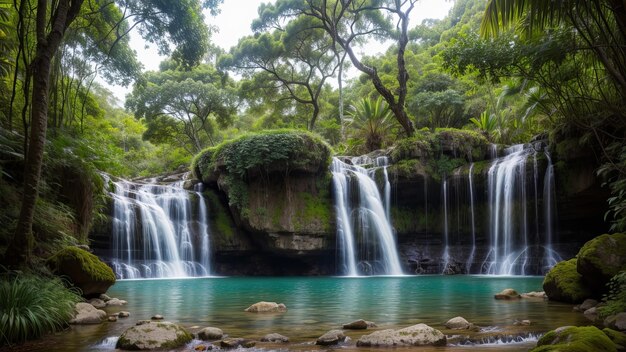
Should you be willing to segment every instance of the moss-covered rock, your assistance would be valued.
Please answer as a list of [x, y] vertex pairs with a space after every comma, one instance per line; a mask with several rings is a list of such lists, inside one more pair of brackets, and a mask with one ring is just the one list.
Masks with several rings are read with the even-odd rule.
[[545, 334], [537, 343], [537, 347], [531, 350], [531, 352], [546, 352], [550, 351], [567, 352], [586, 352], [590, 351], [601, 352], [617, 352], [617, 346], [604, 332], [593, 326], [581, 327], [568, 326], [556, 329]]
[[84, 250], [77, 247], [66, 247], [55, 254], [47, 260], [47, 264], [56, 275], [68, 277], [72, 284], [82, 290], [83, 295], [87, 297], [99, 295], [106, 292], [109, 287], [115, 283], [115, 275], [112, 269], [103, 262], [96, 256]]
[[612, 277], [621, 271], [626, 269], [626, 233], [617, 233], [615, 234], [605, 234], [597, 237], [587, 242], [580, 250], [578, 254], [577, 270], [586, 286], [590, 289], [595, 296], [599, 296], [606, 292], [606, 285]]
[[591, 292], [584, 286], [581, 275], [576, 271], [576, 257], [567, 261], [563, 261], [558, 263], [549, 271], [544, 280], [543, 285], [543, 289], [550, 300], [572, 303], [579, 303], [591, 296]]
[[626, 350], [626, 333], [620, 332], [609, 328], [605, 328], [601, 331], [611, 339], [616, 346], [618, 350], [618, 351], [622, 351]]
[[194, 337], [183, 328], [171, 322], [150, 322], [145, 324], [134, 326], [124, 331], [118, 340], [116, 348], [124, 350], [142, 350], [165, 349], [175, 349], [191, 341]]

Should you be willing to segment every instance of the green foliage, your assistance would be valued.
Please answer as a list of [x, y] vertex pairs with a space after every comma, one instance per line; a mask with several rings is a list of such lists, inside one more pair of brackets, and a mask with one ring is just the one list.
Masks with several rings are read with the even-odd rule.
[[608, 199], [609, 209], [605, 216], [605, 220], [611, 221], [611, 231], [626, 231], [626, 177], [624, 171], [626, 168], [626, 146], [620, 141], [615, 141], [609, 145], [606, 150], [609, 155], [614, 155], [614, 159], [603, 163], [596, 173], [606, 181], [602, 184], [610, 189], [611, 195]]
[[626, 271], [623, 270], [615, 275], [607, 284], [608, 293], [602, 297], [605, 304], [600, 306], [598, 310], [600, 317], [605, 318], [611, 315], [617, 314], [622, 312], [626, 312]]
[[73, 291], [66, 289], [61, 279], [40, 277], [29, 274], [23, 274], [13, 277], [5, 274], [0, 279], [0, 332], [0, 345], [9, 345], [40, 337], [46, 334], [64, 329], [73, 315], [75, 304], [81, 300], [80, 295]]
[[395, 121], [387, 103], [379, 96], [376, 100], [369, 98], [364, 98], [354, 105], [350, 105], [346, 122], [352, 137], [364, 141], [365, 149], [363, 152], [370, 152], [381, 148], [386, 145], [393, 131], [394, 127], [397, 127], [397, 122]]

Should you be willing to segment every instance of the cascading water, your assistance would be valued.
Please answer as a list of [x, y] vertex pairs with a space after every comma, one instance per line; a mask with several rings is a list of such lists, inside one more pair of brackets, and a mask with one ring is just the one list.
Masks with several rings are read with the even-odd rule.
[[[542, 146], [538, 145], [515, 145], [505, 150], [505, 156], [495, 159], [488, 172], [488, 184], [490, 251], [483, 264], [482, 273], [500, 275], [526, 275], [530, 273], [536, 274], [544, 272], [556, 263], [558, 255], [551, 248], [552, 243], [553, 189], [553, 167], [548, 153], [545, 151], [547, 162], [543, 196], [544, 212], [544, 218], [540, 219], [538, 210], [539, 196], [537, 190], [538, 177], [537, 152]], [[527, 183], [527, 160], [531, 156], [533, 160], [534, 193], [535, 217], [532, 221], [536, 224], [535, 241], [530, 240], [528, 205], [531, 200], [527, 198], [530, 192]], [[530, 264], [538, 262], [536, 257], [541, 257], [540, 251], [543, 251], [543, 259], [544, 265], [538, 269], [529, 269]], [[540, 220], [543, 220], [545, 234], [543, 243], [539, 243]]]
[[448, 268], [450, 258], [449, 249], [449, 237], [448, 214], [448, 200], [447, 183], [447, 179], [444, 177], [442, 184], [442, 191], [444, 218], [444, 241], [443, 246], [444, 244], [444, 249], [442, 257], [443, 261], [443, 273], [445, 273]]
[[[183, 277], [209, 276], [210, 272], [209, 235], [206, 204], [199, 191], [191, 193], [183, 189], [179, 182], [168, 186], [132, 183], [125, 181], [114, 182], [115, 190], [111, 193], [114, 203], [111, 263], [118, 279]], [[191, 194], [199, 197], [196, 217], [192, 209]], [[194, 222], [194, 218], [200, 219]]]
[[472, 263], [473, 263], [476, 250], [476, 236], [475, 215], [474, 208], [473, 173], [474, 163], [471, 163], [469, 168], [468, 177], [468, 182], [470, 202], [471, 227], [472, 242], [472, 246], [470, 254], [466, 263], [466, 273], [470, 273]]
[[[350, 159], [350, 164], [344, 162], [337, 158], [333, 158], [331, 169], [333, 177], [338, 228], [337, 233], [340, 273], [348, 276], [369, 275], [403, 275], [400, 263], [392, 228], [389, 220], [390, 186], [386, 170], [387, 158], [381, 157], [374, 160], [367, 157], [359, 157]], [[384, 203], [375, 181], [376, 172], [382, 168]]]

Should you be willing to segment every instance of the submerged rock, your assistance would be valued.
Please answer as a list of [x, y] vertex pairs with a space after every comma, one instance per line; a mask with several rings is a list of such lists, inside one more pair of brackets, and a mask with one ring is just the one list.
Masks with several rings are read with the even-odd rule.
[[118, 299], [119, 298], [113, 298], [109, 300], [106, 303], [107, 306], [119, 306], [126, 305], [127, 303], [127, 301]]
[[118, 316], [116, 315], [112, 315], [108, 316], [107, 320], [110, 322], [117, 322], [118, 318]]
[[151, 320], [162, 320], [165, 318], [162, 315], [158, 314], [154, 315], [151, 318]]
[[515, 290], [511, 288], [506, 288], [508, 289], [505, 289], [499, 293], [495, 294], [494, 297], [497, 300], [506, 300], [519, 299], [522, 297]]
[[368, 322], [362, 319], [360, 319], [343, 325], [343, 329], [358, 330], [367, 329], [369, 326]]
[[118, 340], [116, 348], [124, 350], [141, 350], [164, 349], [172, 349], [177, 348], [191, 341], [193, 336], [180, 326], [170, 322], [150, 322], [145, 324], [134, 326], [124, 331]]
[[261, 340], [263, 342], [267, 342], [284, 343], [289, 342], [289, 338], [283, 335], [276, 333], [272, 333], [264, 336]]
[[241, 338], [231, 338], [229, 339], [225, 339], [220, 342], [220, 346], [225, 349], [230, 349], [242, 347], [245, 348], [250, 348], [255, 346], [256, 342], [252, 340]]
[[434, 346], [442, 346], [446, 345], [447, 338], [442, 332], [431, 327], [425, 324], [419, 324], [398, 330], [389, 329], [385, 330], [377, 331], [371, 334], [362, 336], [357, 342], [357, 346], [370, 347], [368, 346], [381, 347], [417, 346], [431, 345]]
[[88, 303], [80, 302], [75, 304], [75, 309], [76, 315], [68, 322], [71, 324], [100, 324], [107, 315], [105, 311], [97, 309], [92, 305]]
[[246, 312], [260, 313], [271, 312], [283, 312], [287, 311], [287, 307], [282, 303], [278, 304], [275, 302], [268, 302], [262, 301], [254, 304], [244, 310]]
[[218, 340], [222, 338], [223, 338], [224, 334], [222, 330], [218, 328], [214, 327], [207, 327], [197, 332], [198, 339], [205, 340]]
[[130, 315], [131, 314], [127, 311], [121, 311], [118, 313], [118, 317], [123, 318], [129, 317]]
[[346, 340], [346, 336], [344, 334], [342, 330], [332, 330], [327, 332], [321, 336], [316, 340], [316, 345], [329, 346], [338, 344]]
[[448, 320], [445, 324], [446, 328], [456, 330], [470, 329], [469, 328], [473, 325], [467, 321], [467, 320], [460, 316], [458, 316]]
[[532, 292], [522, 293], [521, 296], [523, 298], [539, 298], [543, 299], [547, 298], [547, 297], [544, 291], [537, 292], [535, 291], [530, 291]]

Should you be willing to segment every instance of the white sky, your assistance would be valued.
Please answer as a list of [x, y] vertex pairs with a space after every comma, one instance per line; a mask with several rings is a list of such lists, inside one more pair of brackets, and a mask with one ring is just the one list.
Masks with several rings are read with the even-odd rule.
[[[213, 42], [227, 51], [233, 46], [237, 44], [239, 38], [252, 34], [250, 27], [253, 20], [258, 17], [257, 10], [259, 5], [264, 2], [274, 2], [274, 0], [225, 0], [220, 7], [220, 14], [215, 17], [207, 16], [207, 22], [218, 28], [218, 32], [214, 33], [212, 37]], [[411, 14], [410, 28], [421, 23], [424, 19], [431, 18], [439, 19], [445, 17], [454, 3], [450, 0], [420, 0]], [[144, 66], [144, 70], [157, 70], [160, 62], [164, 57], [159, 56], [154, 47], [145, 48], [145, 42], [134, 32], [131, 36], [131, 46], [137, 51], [138, 57]], [[133, 87], [127, 87], [116, 86], [109, 87], [117, 98], [123, 101], [125, 96]], [[376, 53], [383, 52], [385, 48], [383, 44], [371, 43], [364, 49]]]

